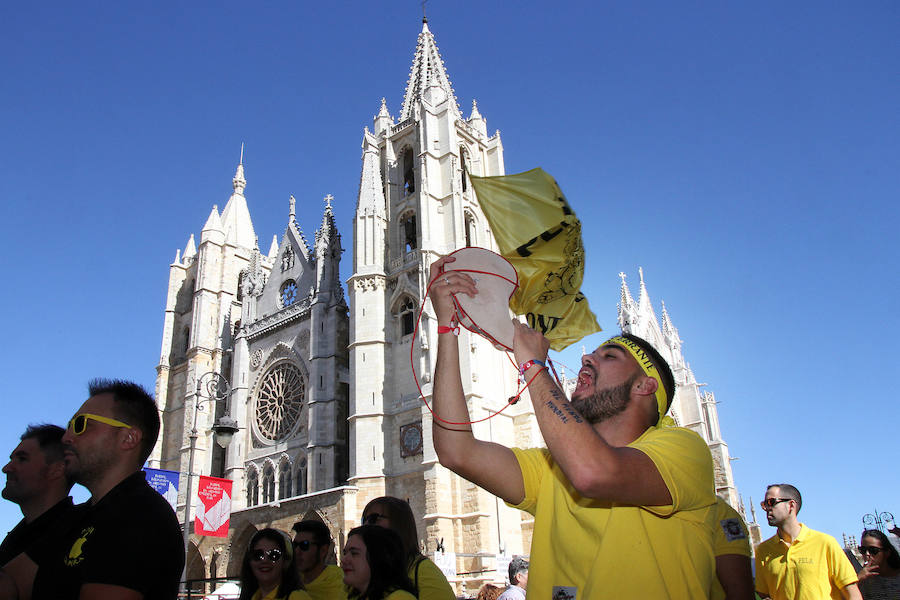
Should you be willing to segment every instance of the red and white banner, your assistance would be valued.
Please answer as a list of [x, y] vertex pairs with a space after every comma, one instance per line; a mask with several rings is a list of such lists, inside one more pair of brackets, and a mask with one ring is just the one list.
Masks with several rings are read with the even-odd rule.
[[231, 505], [232, 480], [218, 478], [206, 476], [200, 476], [199, 481], [198, 495], [196, 503], [196, 515], [194, 525], [194, 534], [199, 535], [218, 537], [227, 537], [230, 519]]

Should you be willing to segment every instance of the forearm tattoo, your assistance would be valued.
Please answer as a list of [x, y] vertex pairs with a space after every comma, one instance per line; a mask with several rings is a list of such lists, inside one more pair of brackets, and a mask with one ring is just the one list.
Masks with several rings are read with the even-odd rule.
[[568, 400], [561, 391], [552, 387], [549, 391], [550, 395], [562, 405], [562, 408], [558, 407], [552, 400], [547, 400], [545, 404], [556, 417], [563, 423], [569, 423], [569, 416], [576, 423], [583, 423], [584, 419], [571, 405]]

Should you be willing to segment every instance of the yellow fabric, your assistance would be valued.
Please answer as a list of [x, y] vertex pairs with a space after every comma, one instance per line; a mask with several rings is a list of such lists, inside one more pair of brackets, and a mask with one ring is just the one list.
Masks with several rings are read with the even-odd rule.
[[340, 567], [333, 565], [327, 565], [323, 571], [316, 579], [304, 585], [306, 591], [313, 600], [347, 600], [347, 590], [343, 580], [343, 572]]
[[276, 596], [277, 587], [264, 597], [261, 596], [261, 590], [257, 590], [253, 595], [251, 600], [311, 600], [311, 597], [304, 590], [296, 590], [292, 592], [287, 596]]
[[584, 249], [581, 234], [581, 225], [552, 176], [537, 168], [520, 174], [494, 177], [469, 176], [478, 200], [497, 242], [500, 254], [512, 263], [519, 277], [519, 287], [510, 299], [510, 307], [515, 314], [525, 315], [530, 326], [541, 331], [550, 341], [551, 348], [559, 351], [589, 334], [600, 331], [600, 327], [580, 289], [584, 272]]
[[676, 427], [663, 429], [650, 428], [629, 446], [644, 452], [655, 464], [672, 497], [672, 505], [646, 507], [616, 504], [584, 498], [572, 486], [546, 449], [513, 449], [523, 475], [526, 499], [515, 507], [535, 515], [527, 593], [527, 599], [557, 598], [557, 592], [564, 591], [577, 600], [681, 600], [707, 597], [714, 576], [713, 535], [715, 501], [712, 458], [706, 443], [693, 431]]
[[833, 537], [811, 529], [801, 524], [801, 531], [790, 546], [784, 543], [777, 534], [761, 543], [756, 548], [756, 572], [755, 587], [758, 592], [768, 594], [774, 600], [821, 600], [827, 598], [842, 599], [841, 589], [859, 580], [850, 562]]
[[[748, 529], [741, 515], [724, 500], [717, 497], [716, 502], [716, 513], [713, 543], [715, 556], [730, 555], [741, 555], [750, 558], [751, 552]], [[713, 585], [710, 600], [725, 600], [725, 593], [717, 577], [713, 579]]]
[[405, 591], [401, 590], [395, 590], [384, 597], [384, 600], [417, 600], [415, 596]]
[[668, 409], [668, 405], [665, 387], [663, 383], [662, 378], [653, 362], [651, 357], [637, 344], [633, 341], [623, 336], [615, 336], [602, 344], [603, 346], [610, 345], [615, 345], [624, 349], [635, 359], [646, 375], [656, 380], [658, 384], [655, 393], [658, 406], [658, 413], [660, 422], [665, 415]]
[[[419, 600], [456, 600], [456, 595], [442, 571], [430, 559], [426, 558], [418, 564], [417, 568], [415, 564], [409, 569], [408, 575], [410, 580], [414, 583], [418, 583], [418, 596]], [[416, 571], [418, 567], [418, 582], [416, 578]]]

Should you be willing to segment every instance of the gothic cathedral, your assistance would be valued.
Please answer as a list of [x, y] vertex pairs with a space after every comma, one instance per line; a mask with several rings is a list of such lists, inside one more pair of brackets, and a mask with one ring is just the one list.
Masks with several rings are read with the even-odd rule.
[[[427, 21], [420, 32], [399, 118], [391, 117], [384, 99], [371, 127], [363, 131], [361, 176], [353, 226], [352, 269], [346, 298], [338, 275], [343, 250], [329, 195], [313, 240], [307, 240], [297, 220], [295, 201], [291, 196], [285, 232], [264, 255], [260, 250], [246, 198], [243, 158], [232, 181], [233, 192], [221, 213], [214, 205], [197, 244], [193, 235], [171, 265], [156, 393], [164, 427], [148, 466], [181, 472], [178, 517], [184, 519], [185, 499], [195, 498], [198, 473], [233, 480], [231, 525], [227, 539], [192, 535], [186, 567], [189, 580], [237, 575], [247, 542], [259, 528], [269, 526], [289, 531], [296, 520], [319, 519], [328, 526], [339, 549], [347, 531], [358, 524], [365, 503], [384, 494], [408, 500], [417, 519], [423, 551], [460, 576], [448, 576], [461, 593], [496, 579], [495, 555], [528, 554], [531, 540], [531, 518], [439, 466], [431, 441], [431, 379], [436, 355], [436, 322], [427, 301], [420, 319], [430, 265], [439, 256], [465, 246], [497, 247], [467, 177], [505, 175], [500, 132], [490, 135], [475, 102], [468, 118], [463, 116]], [[726, 448], [720, 438], [714, 400], [699, 389], [680, 353], [680, 341], [665, 312], [662, 331], [642, 303], [634, 303], [623, 281], [620, 326], [666, 348], [680, 385], [675, 417], [704, 435], [717, 455], [719, 493], [738, 506]], [[463, 382], [472, 420], [477, 421], [499, 410], [517, 390], [516, 372], [508, 358], [484, 339], [461, 332]], [[529, 401], [523, 400], [494, 418], [474, 423], [475, 435], [510, 446], [529, 447], [543, 445]], [[226, 449], [214, 442], [213, 427], [224, 418], [236, 420], [240, 429]], [[185, 483], [193, 471], [191, 491]]]

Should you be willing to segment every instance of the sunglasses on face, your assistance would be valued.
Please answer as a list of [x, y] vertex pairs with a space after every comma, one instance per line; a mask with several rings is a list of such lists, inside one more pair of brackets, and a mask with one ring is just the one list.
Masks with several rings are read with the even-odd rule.
[[308, 551], [313, 543], [309, 540], [303, 540], [299, 542], [293, 542], [293, 547], [302, 551]]
[[859, 546], [858, 548], [861, 554], [866, 554], [876, 556], [885, 549], [871, 546]]
[[258, 562], [267, 559], [272, 562], [276, 562], [281, 559], [283, 553], [280, 549], [272, 548], [273, 549], [266, 550], [258, 549], [251, 552], [251, 560]]
[[80, 435], [84, 433], [86, 429], [88, 420], [97, 421], [114, 427], [131, 429], [132, 426], [120, 421], [111, 418], [93, 414], [85, 413], [81, 413], [72, 418], [67, 426], [72, 430], [75, 435]]
[[363, 517], [362, 522], [363, 525], [375, 525], [379, 519], [385, 519], [389, 518], [385, 515], [377, 513], [369, 513]]
[[760, 503], [763, 509], [770, 509], [780, 503], [785, 502], [791, 501], [791, 498], [766, 498]]

